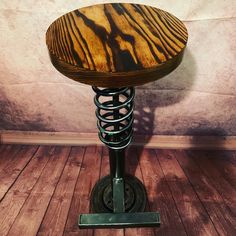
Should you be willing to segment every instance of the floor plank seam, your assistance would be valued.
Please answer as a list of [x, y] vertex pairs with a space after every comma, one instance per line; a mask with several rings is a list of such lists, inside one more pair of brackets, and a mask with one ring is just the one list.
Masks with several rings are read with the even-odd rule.
[[166, 184], [168, 188], [169, 192], [170, 193], [174, 204], [177, 211], [178, 215], [180, 219], [184, 229], [187, 236], [189, 235], [187, 231], [186, 227], [184, 223], [178, 208], [177, 205], [177, 204], [173, 196], [173, 194], [171, 190], [170, 186], [167, 179], [166, 178], [166, 177], [163, 170], [162, 166], [158, 157], [157, 149], [155, 149], [156, 158], [158, 162], [164, 178]]
[[56, 181], [55, 187], [52, 194], [47, 206], [43, 216], [40, 224], [39, 225], [37, 232], [37, 235], [40, 229], [40, 227], [44, 219], [49, 207], [54, 195], [57, 188], [57, 186], [61, 178], [65, 168], [66, 164], [67, 163], [71, 153], [72, 147], [70, 147], [70, 149], [68, 153], [68, 155], [66, 159], [65, 163], [62, 169], [59, 177], [57, 183]]
[[99, 181], [102, 177], [101, 175], [102, 165], [105, 153], [105, 150], [103, 150], [107, 147], [102, 147], [101, 152], [101, 163], [99, 169]]
[[90, 213], [90, 196], [94, 183], [109, 173], [109, 151], [105, 146], [101, 148], [96, 145], [92, 147], [86, 146], [79, 146], [59, 147], [52, 145], [47, 148], [36, 145], [28, 148], [23, 145], [0, 145], [0, 166], [2, 173], [2, 181], [0, 207], [2, 212], [0, 234], [4, 236], [18, 235], [22, 233], [29, 236], [52, 234], [64, 236], [75, 235], [106, 236], [111, 235], [118, 236], [147, 235], [151, 236], [158, 235], [235, 235], [235, 207], [234, 203], [235, 190], [236, 152], [200, 151], [182, 149], [166, 150], [135, 147], [127, 151], [126, 158], [127, 174], [133, 174], [146, 186], [147, 200], [146, 211], [160, 211], [163, 216], [162, 229], [152, 228], [121, 229], [89, 230], [80, 230], [76, 221], [81, 213]]
[[[144, 174], [143, 173], [142, 167], [140, 161], [142, 151], [140, 151], [140, 157], [138, 154], [138, 150], [137, 152], [138, 147], [136, 147], [135, 150], [135, 154], [138, 165], [139, 166], [142, 178], [142, 182], [144, 185], [145, 186]], [[147, 200], [147, 207], [148, 211], [151, 211], [151, 209], [148, 193], [146, 188]], [[155, 229], [151, 230], [153, 231], [154, 235], [158, 235], [157, 234]], [[142, 149], [143, 151], [143, 148]]]
[[[31, 161], [34, 155], [35, 155], [39, 148], [39, 146], [37, 146], [36, 150], [34, 152], [31, 157], [25, 165], [21, 170], [17, 177], [15, 179], [9, 187], [5, 194], [3, 196], [1, 200], [0, 198], [0, 204], [1, 202], [5, 197], [15, 183], [17, 181], [24, 170], [28, 165]], [[25, 147], [23, 146], [22, 146], [18, 153]]]
[[[220, 196], [221, 198], [224, 202], [224, 204], [230, 208], [230, 207], [226, 200], [224, 196], [222, 196], [222, 194], [215, 186], [214, 181], [213, 181], [211, 176], [205, 174], [204, 170], [202, 169], [201, 164], [200, 166], [193, 155], [192, 158], [192, 159], [194, 162], [199, 168], [207, 178], [211, 184], [212, 186], [215, 190]], [[221, 174], [221, 178], [223, 178], [227, 183], [228, 181], [224, 178]]]
[[[108, 147], [104, 146], [101, 148], [101, 154], [100, 158], [101, 158], [100, 162], [99, 171], [99, 176], [98, 180], [99, 180], [104, 176], [101, 176], [102, 165], [103, 163], [105, 151], [104, 149]], [[93, 229], [92, 232], [92, 236], [95, 236], [95, 229]], [[90, 213], [90, 210], [89, 211]]]
[[68, 216], [72, 206], [72, 201], [76, 187], [77, 183], [79, 179], [79, 178], [82, 168], [85, 156], [85, 155], [87, 148], [88, 147], [82, 146], [84, 149], [83, 155], [81, 163], [81, 167], [80, 169], [77, 177], [76, 180], [73, 191], [73, 193], [70, 204], [67, 217], [63, 231], [63, 235], [62, 233], [63, 236], [66, 235], [66, 226], [68, 222], [68, 218], [69, 220]]
[[[216, 232], [217, 232], [218, 235], [220, 235], [218, 231], [216, 226], [215, 225], [214, 220], [213, 222], [212, 218], [207, 209], [205, 206], [205, 205], [202, 201], [197, 191], [196, 191], [194, 186], [189, 178], [189, 177], [186, 173], [185, 169], [182, 166], [178, 160], [178, 157], [177, 159], [175, 154], [174, 157], [183, 171], [183, 172], [188, 180], [188, 182], [192, 188], [194, 192], [202, 206], [208, 216], [214, 227]], [[203, 175], [205, 174], [201, 171], [203, 170], [200, 170], [202, 174]]]
[[[26, 198], [24, 202], [18, 212], [18, 213], [15, 218], [13, 222], [6, 235], [9, 236], [7, 235], [12, 236], [10, 235], [9, 234], [9, 233], [12, 228], [13, 227], [16, 220], [19, 215], [25, 204], [29, 198], [31, 194], [31, 193], [35, 186], [38, 182], [43, 172], [46, 167], [49, 160], [50, 159], [48, 159], [39, 176], [32, 187], [30, 192]], [[39, 150], [40, 146], [39, 147], [37, 151]], [[32, 157], [31, 161], [33, 159]], [[36, 151], [35, 154], [37, 153]]]
[[[14, 146], [15, 145], [9, 145], [8, 148], [9, 149], [8, 151], [6, 147], [5, 152], [8, 152], [3, 154], [8, 155], [9, 155], [9, 157], [6, 161], [3, 156], [3, 158], [5, 161], [5, 163], [3, 165], [2, 167], [1, 165], [0, 172], [4, 170], [9, 163], [14, 160], [15, 156], [21, 151], [22, 147], [22, 145], [17, 145], [16, 150], [17, 151], [13, 150], [12, 150]], [[9, 154], [10, 151], [10, 156]]]
[[[233, 167], [236, 167], [236, 162], [234, 163], [230, 162], [233, 160], [226, 160], [224, 161], [221, 159], [216, 162], [213, 161], [213, 158], [209, 157], [208, 159], [211, 163], [218, 171], [222, 172], [222, 176], [224, 176], [224, 177], [232, 187], [232, 188], [236, 190], [236, 183], [234, 183], [236, 179], [236, 171], [232, 170], [230, 170], [229, 169], [227, 174], [227, 170], [225, 170], [224, 171], [224, 167], [229, 168], [231, 165], [233, 170]], [[228, 173], [231, 173], [230, 178], [230, 180], [228, 174]], [[224, 165], [228, 164], [227, 165], [227, 166]]]
[[[46, 171], [49, 164], [49, 163], [51, 164], [52, 163], [51, 158], [53, 159], [55, 156], [56, 155], [57, 157], [57, 151], [56, 153], [57, 147], [55, 146], [49, 146], [49, 148], [50, 152], [46, 154], [48, 154], [49, 155], [45, 155], [49, 157], [47, 162], [42, 170], [42, 172], [41, 172], [39, 177], [36, 182], [36, 183], [33, 188], [32, 188], [30, 193], [28, 197], [27, 196], [27, 200], [24, 203], [23, 207], [27, 206], [26, 207], [27, 210], [28, 199], [30, 203], [30, 200], [29, 200], [34, 194], [34, 190], [36, 186], [37, 188], [37, 185], [41, 179], [42, 175], [45, 174]], [[17, 220], [19, 219], [17, 219], [19, 214], [21, 214], [22, 208], [21, 209], [21, 210], [17, 216], [15, 220]], [[16, 224], [14, 220], [14, 224], [12, 226], [16, 225]], [[10, 232], [12, 231], [12, 227], [11, 226]], [[40, 224], [37, 226], [40, 227]], [[37, 228], [35, 231], [37, 232]], [[29, 228], [31, 227], [26, 227]], [[23, 213], [25, 213], [24, 211]], [[9, 232], [8, 233], [9, 235]]]
[[[12, 186], [15, 182], [15, 180], [12, 185], [11, 183], [11, 185], [5, 193], [0, 200], [0, 204], [1, 203], [3, 199], [4, 199], [6, 195], [9, 191]], [[23, 146], [21, 145], [18, 151], [16, 153], [15, 152], [11, 158], [15, 158], [18, 153], [23, 149]], [[20, 172], [16, 179], [18, 179], [18, 178], [21, 173], [22, 172]], [[0, 171], [0, 172], [4, 170], [4, 168]], [[5, 165], [4, 167], [6, 167]]]

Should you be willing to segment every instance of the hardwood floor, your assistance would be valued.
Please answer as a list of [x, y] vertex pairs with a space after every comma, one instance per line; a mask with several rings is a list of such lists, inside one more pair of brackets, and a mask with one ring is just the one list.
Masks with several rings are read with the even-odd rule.
[[20, 236], [49, 235], [87, 235], [104, 236], [113, 235], [117, 236], [130, 235], [178, 235], [236, 235], [236, 151], [203, 151], [144, 149], [131, 147], [127, 152], [127, 172], [136, 175], [146, 186], [148, 197], [147, 211], [161, 211], [161, 228], [108, 229], [86, 230], [79, 230], [77, 226], [78, 214], [89, 212], [89, 199], [91, 190], [97, 180], [109, 172], [108, 151], [104, 148], [95, 146], [91, 147], [28, 146], [14, 145], [0, 145], [0, 235]]

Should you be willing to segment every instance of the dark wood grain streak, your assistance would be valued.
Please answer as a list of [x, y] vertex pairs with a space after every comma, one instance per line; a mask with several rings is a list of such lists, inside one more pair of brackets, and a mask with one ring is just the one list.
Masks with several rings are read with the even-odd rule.
[[166, 58], [167, 59], [168, 59], [174, 56], [176, 52], [175, 50], [168, 42], [165, 38], [161, 31], [159, 31], [158, 27], [157, 29], [155, 19], [151, 13], [150, 16], [152, 17], [148, 17], [147, 12], [139, 7], [136, 6], [136, 7], [140, 13], [142, 11], [145, 21], [145, 22], [148, 26], [149, 29], [151, 26], [156, 27], [156, 28], [157, 32], [152, 32], [154, 36], [155, 36], [160, 39], [161, 45], [163, 48], [163, 53], [165, 54]]
[[162, 77], [174, 70], [181, 62], [188, 38], [187, 29], [181, 21], [169, 13], [153, 7], [138, 4], [118, 3], [111, 4], [100, 4], [75, 10], [66, 14], [54, 21], [48, 29], [46, 35], [46, 42], [48, 47], [51, 60], [56, 69], [66, 76], [76, 81], [92, 85], [106, 87], [116, 87], [140, 85], [153, 81]]

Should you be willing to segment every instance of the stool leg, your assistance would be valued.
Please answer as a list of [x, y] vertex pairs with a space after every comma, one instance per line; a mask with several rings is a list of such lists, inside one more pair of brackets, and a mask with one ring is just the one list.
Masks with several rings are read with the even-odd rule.
[[121, 212], [125, 212], [125, 201], [124, 190], [125, 186], [124, 179], [125, 165], [124, 154], [124, 150], [117, 150], [109, 149], [110, 172], [111, 184], [112, 188], [113, 208], [113, 212], [116, 213]]
[[[124, 158], [125, 158], [124, 148], [120, 149], [115, 149], [109, 148], [109, 152], [110, 172], [111, 184], [112, 192], [113, 212], [116, 213], [121, 212], [125, 212], [124, 191], [124, 185], [125, 187], [124, 178], [125, 166], [125, 162]], [[119, 93], [113, 95], [113, 106], [119, 106], [120, 102]], [[120, 118], [120, 114], [119, 109], [114, 109], [113, 112], [113, 120], [119, 120]], [[114, 131], [118, 131], [120, 130], [120, 126], [119, 122], [115, 122], [114, 125]], [[119, 141], [119, 136], [118, 138], [115, 134], [112, 140], [117, 141]]]
[[92, 210], [96, 214], [81, 214], [79, 220], [79, 228], [110, 228], [131, 227], [160, 226], [159, 212], [143, 212], [146, 204], [146, 192], [144, 186], [136, 177], [125, 174], [125, 149], [130, 143], [132, 138], [133, 110], [134, 88], [108, 89], [101, 89], [92, 87], [96, 94], [94, 101], [97, 107], [96, 114], [98, 121], [97, 125], [99, 130], [99, 137], [102, 142], [107, 145], [109, 149], [110, 175], [103, 178], [97, 182], [92, 191], [91, 198], [91, 206]]
[[94, 101], [97, 107], [96, 114], [98, 121], [99, 136], [102, 142], [106, 144], [109, 148], [110, 166], [110, 175], [98, 181], [93, 189], [91, 196], [91, 205], [92, 211], [97, 213], [106, 212], [135, 212], [144, 211], [146, 202], [146, 193], [143, 185], [135, 176], [125, 176], [125, 149], [130, 143], [132, 138], [133, 110], [134, 88], [108, 89], [103, 89], [93, 88], [96, 93]]

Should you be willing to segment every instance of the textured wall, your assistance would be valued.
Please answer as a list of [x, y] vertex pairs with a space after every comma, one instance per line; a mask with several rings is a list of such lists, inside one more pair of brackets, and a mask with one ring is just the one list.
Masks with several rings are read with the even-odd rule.
[[[181, 0], [137, 1], [119, 1], [142, 3], [161, 8], [170, 12], [185, 21], [190, 35], [188, 47], [182, 64], [173, 73], [158, 81], [137, 88], [136, 105], [136, 128], [139, 133], [172, 134], [179, 135], [189, 134], [206, 135], [212, 134], [217, 135], [236, 135], [236, 31], [236, 0], [215, 0], [211, 1], [199, 0]], [[102, 2], [115, 2], [117, 1], [47, 0], [38, 1], [20, 0], [9, 1], [1, 0], [0, 5], [0, 124], [0, 130], [56, 131], [83, 132], [96, 132], [96, 120], [94, 114], [94, 106], [92, 101], [93, 93], [90, 87], [70, 80], [58, 73], [50, 63], [45, 42], [45, 32], [52, 21], [63, 14], [76, 8]]]

